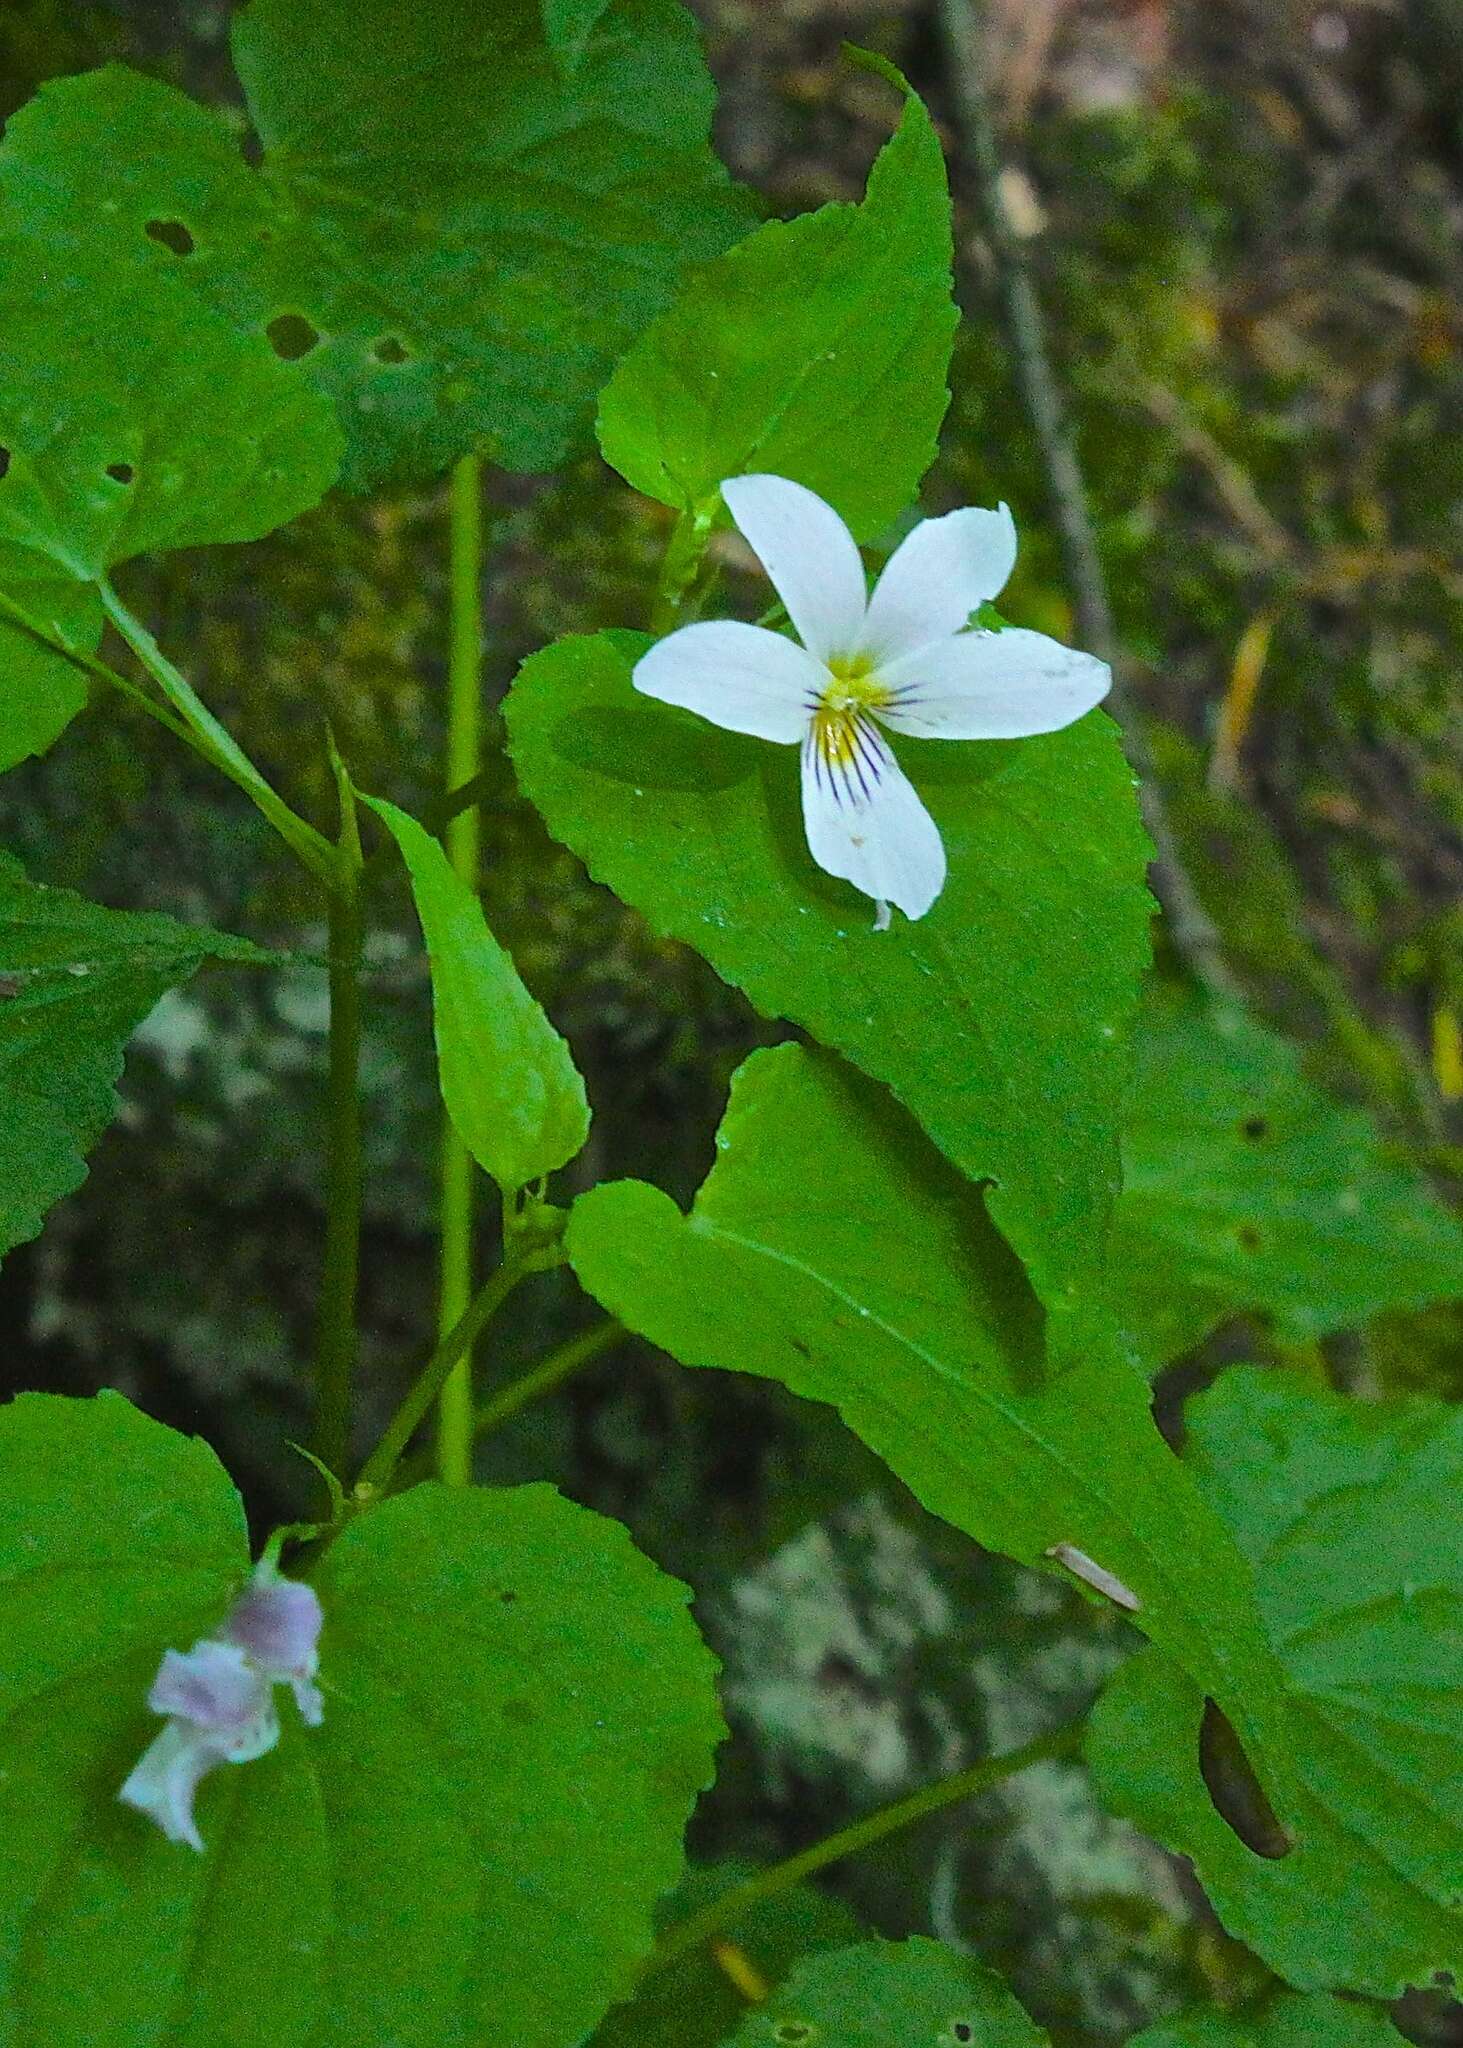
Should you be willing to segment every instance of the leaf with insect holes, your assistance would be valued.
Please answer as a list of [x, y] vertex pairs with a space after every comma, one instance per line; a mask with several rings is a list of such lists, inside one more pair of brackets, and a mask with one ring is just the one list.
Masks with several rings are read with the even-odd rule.
[[320, 1646], [324, 1720], [307, 1730], [285, 1696], [279, 1746], [251, 1763], [219, 1767], [202, 1780], [195, 1809], [206, 1853], [170, 1841], [115, 1793], [158, 1725], [144, 1701], [163, 1651], [208, 1635], [227, 1612], [250, 1566], [243, 1505], [214, 1454], [107, 1393], [89, 1402], [25, 1394], [0, 1413], [0, 1601], [7, 1639], [0, 1694], [8, 1747], [0, 1785], [0, 2039], [63, 2048], [347, 2048], [366, 2042], [418, 2048], [503, 2039], [520, 2048], [574, 2048], [629, 1985], [652, 1939], [651, 1906], [680, 1874], [682, 1829], [721, 1734], [712, 1662], [686, 1612], [687, 1591], [638, 1554], [623, 1528], [537, 1485], [507, 1490], [418, 1488], [373, 1507], [338, 1534], [312, 1576], [326, 1614]]
[[1403, 2048], [1403, 2041], [1384, 2011], [1372, 2006], [1346, 2002], [1324, 1994], [1309, 1996], [1283, 1991], [1255, 2009], [1233, 2014], [1210, 2007], [1197, 2009], [1143, 2030], [1131, 2039], [1127, 2048]]
[[729, 2036], [724, 2048], [967, 2048], [1047, 2048], [1047, 2036], [1037, 2028], [998, 1975], [974, 1959], [931, 1939], [915, 1938], [899, 1942], [873, 1941], [817, 1955], [799, 1964], [788, 1979]]
[[1117, 1315], [1142, 1355], [1155, 1366], [1191, 1347], [1225, 1317], [1247, 1310], [1266, 1312], [1286, 1339], [1305, 1342], [1389, 1308], [1415, 1308], [1463, 1296], [1463, 1232], [1414, 1168], [1392, 1159], [1366, 1116], [1336, 1102], [1303, 1078], [1298, 1050], [1238, 1011], [1210, 1008], [1200, 998], [1168, 995], [1149, 1000], [1138, 1036], [1138, 1068], [1123, 1136], [1124, 1190], [1114, 1217], [1111, 1290]]
[[256, 339], [268, 333], [311, 385], [334, 402], [347, 439], [343, 481], [362, 491], [390, 477], [429, 477], [475, 447], [510, 469], [550, 468], [587, 437], [594, 398], [617, 358], [667, 301], [686, 267], [719, 254], [751, 225], [753, 216], [708, 147], [713, 94], [694, 21], [677, 0], [610, 0], [597, 21], [561, 0], [448, 0], [403, 10], [394, 0], [253, 0], [234, 15], [233, 52], [264, 158], [257, 173], [244, 163], [230, 128], [176, 90], [118, 67], [51, 83], [9, 123], [0, 158], [0, 192], [14, 213], [53, 238], [55, 262], [95, 245], [153, 278], [180, 281]]
[[[700, 1945], [645, 1973], [631, 2000], [611, 2010], [594, 2034], [591, 2048], [716, 2048], [744, 2011], [748, 1994], [760, 1984], [775, 1984], [797, 1963], [814, 1952], [846, 1946], [862, 1933], [854, 1914], [840, 1900], [808, 1883], [751, 1902], [709, 1945]], [[729, 1861], [689, 1868], [678, 1890], [662, 1901], [656, 1916], [663, 1934], [756, 1875], [754, 1866]]]
[[274, 956], [241, 939], [155, 914], [109, 910], [64, 890], [30, 883], [12, 857], [0, 853], [0, 1195], [0, 1255], [38, 1234], [46, 1210], [83, 1182], [85, 1155], [117, 1112], [115, 1089], [127, 1040], [167, 990], [184, 981], [207, 959], [267, 964]]
[[1146, 1652], [1116, 1673], [1095, 1714], [1087, 1749], [1106, 1801], [1168, 1846], [1190, 1856], [1222, 1922], [1281, 1975], [1302, 1989], [1348, 1988], [1387, 1998], [1444, 1970], [1463, 1975], [1463, 1926], [1456, 1911], [1463, 1874], [1463, 1516], [1463, 1413], [1426, 1400], [1369, 1402], [1299, 1388], [1279, 1375], [1233, 1368], [1188, 1408], [1187, 1463], [1253, 1569], [1261, 1614], [1292, 1691], [1300, 1791], [1293, 1852], [1277, 1861], [1257, 1856], [1217, 1817], [1196, 1767], [1203, 1696], [1175, 1669]]
[[382, 799], [363, 798], [392, 834], [406, 864], [431, 960], [434, 1023], [441, 1093], [457, 1133], [480, 1166], [510, 1195], [563, 1165], [580, 1151], [589, 1133], [589, 1112], [583, 1083], [566, 1044], [523, 983], [509, 955], [488, 930], [477, 894], [455, 873], [441, 847], [413, 818]]
[[[315, 503], [335, 478], [341, 439], [331, 409], [259, 336], [245, 336], [171, 279], [149, 277], [133, 263], [109, 261], [94, 249], [61, 263], [44, 237], [11, 231], [0, 237], [0, 324], [7, 341], [0, 387], [0, 594], [70, 646], [93, 650], [102, 625], [97, 587], [115, 565], [150, 551], [260, 537]], [[53, 741], [85, 699], [77, 669], [43, 648], [6, 611], [0, 614], [0, 765], [9, 765]]]
[[600, 1185], [574, 1202], [565, 1243], [578, 1278], [610, 1314], [687, 1365], [752, 1373], [829, 1404], [931, 1511], [987, 1547], [1107, 1594], [1230, 1718], [1279, 1806], [1287, 1797], [1289, 1720], [1279, 1664], [1261, 1629], [1245, 1562], [1223, 1523], [1154, 1427], [1147, 1383], [1115, 1350], [1095, 1348], [1059, 1375], [1043, 1366], [1039, 1309], [1014, 1258], [986, 1217], [977, 1193], [962, 1182], [885, 1092], [822, 1053], [791, 1045], [756, 1053], [738, 1070], [712, 1170], [687, 1216], [662, 1192], [636, 1180]]
[[770, 222], [697, 274], [624, 359], [601, 396], [598, 431], [603, 454], [637, 489], [678, 509], [711, 509], [723, 479], [747, 472], [770, 472], [803, 483], [837, 508], [858, 538], [869, 538], [908, 507], [936, 452], [936, 436], [948, 402], [947, 375], [957, 313], [952, 299], [950, 202], [941, 147], [924, 104], [911, 94], [893, 138], [878, 157], [861, 204], [832, 203], [788, 222]]

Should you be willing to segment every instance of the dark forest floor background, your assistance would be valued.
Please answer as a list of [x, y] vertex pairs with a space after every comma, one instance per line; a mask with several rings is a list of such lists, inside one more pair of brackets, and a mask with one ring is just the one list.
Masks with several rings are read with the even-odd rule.
[[[1463, 1164], [1463, 289], [1463, 5], [1437, 0], [991, 0], [988, 75], [1009, 162], [1004, 197], [1036, 270], [1073, 416], [1121, 634], [1183, 857], [1258, 1012], [1310, 1048], [1311, 1068], [1456, 1189]], [[767, 1856], [1078, 1707], [1125, 1644], [1116, 1625], [930, 1522], [832, 1421], [768, 1390], [621, 1349], [493, 1441], [484, 1477], [544, 1476], [629, 1523], [646, 1549], [697, 1584], [704, 1622], [726, 1661], [736, 1737], [699, 1830], [706, 1855]], [[106, 1383], [219, 1445], [263, 1521], [296, 1508], [310, 1477], [283, 1447], [302, 1434], [321, 1198], [309, 1133], [321, 1116], [324, 978], [305, 967], [267, 986], [208, 978], [162, 1005], [129, 1057], [124, 1118], [97, 1150], [88, 1183], [0, 1273], [6, 1381], [83, 1393]], [[446, 641], [444, 499], [405, 493], [364, 506], [338, 500], [264, 544], [180, 556], [134, 586], [169, 652], [309, 814], [328, 814], [323, 714], [361, 782], [420, 809], [437, 786]], [[1183, 1872], [1097, 1812], [1078, 1768], [1052, 1763], [839, 1880], [848, 1907], [888, 1933], [926, 1926], [988, 1954], [1060, 2040], [1107, 2042], [1201, 1990], [1237, 1997], [1259, 1969], [1207, 1920]], [[963, 327], [944, 452], [925, 505], [1011, 501], [1024, 540], [1011, 614], [1058, 634], [1073, 630], [1036, 449], [1013, 390], [933, 0], [702, 0], [727, 161], [785, 211], [856, 195], [888, 121], [887, 91], [839, 59], [845, 37], [899, 62], [942, 120], [956, 186]], [[575, 1045], [599, 1110], [591, 1164], [690, 1192], [706, 1166], [729, 1071], [766, 1028], [692, 956], [657, 942], [549, 844], [503, 773], [485, 817], [487, 915]], [[255, 818], [112, 703], [0, 791], [3, 838], [41, 878], [265, 936], [320, 942], [319, 911]], [[436, 1115], [423, 965], [404, 901], [387, 902], [371, 957], [366, 1375], [384, 1414], [430, 1326]], [[665, 520], [590, 459], [556, 480], [495, 479], [487, 617], [495, 695], [524, 654], [565, 629], [642, 622]], [[0, 115], [47, 77], [117, 57], [229, 104], [226, 6], [7, 0], [0, 7]], [[1463, 1392], [1460, 1316], [1439, 1309], [1330, 1339], [1310, 1363], [1344, 1385]], [[505, 1379], [586, 1315], [558, 1279], [529, 1299], [484, 1370]], [[1233, 1326], [1179, 1370], [1186, 1385], [1231, 1357], [1275, 1355], [1264, 1328]], [[1463, 2039], [1455, 2013], [1417, 2011], [1418, 2039]]]

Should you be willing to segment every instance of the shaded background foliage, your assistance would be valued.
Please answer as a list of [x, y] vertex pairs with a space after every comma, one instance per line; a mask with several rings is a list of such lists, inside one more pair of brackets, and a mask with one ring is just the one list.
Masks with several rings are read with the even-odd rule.
[[[1463, 806], [1456, 679], [1463, 619], [1463, 329], [1458, 272], [1463, 31], [1453, 0], [1007, 0], [991, 5], [989, 67], [1011, 162], [1005, 198], [1035, 262], [1068, 390], [1121, 629], [1184, 854], [1259, 1013], [1308, 1046], [1311, 1072], [1373, 1112], [1395, 1145], [1456, 1187], [1463, 1167]], [[1080, 1710], [1125, 1647], [1123, 1626], [928, 1520], [833, 1420], [760, 1383], [674, 1371], [627, 1344], [491, 1441], [483, 1477], [552, 1476], [573, 1495], [626, 1520], [645, 1549], [698, 1586], [703, 1623], [726, 1660], [734, 1739], [696, 1845], [708, 1857], [776, 1855], [870, 1805]], [[284, 977], [205, 977], [162, 1004], [130, 1052], [123, 1119], [93, 1155], [89, 1181], [0, 1272], [7, 1383], [84, 1392], [106, 1383], [218, 1444], [263, 1521], [298, 1507], [309, 1481], [283, 1447], [302, 1433], [322, 1201], [311, 1134], [322, 1116], [324, 978], [307, 957]], [[308, 815], [329, 815], [324, 718], [361, 782], [420, 812], [437, 787], [446, 650], [445, 505], [440, 493], [396, 492], [364, 504], [338, 498], [267, 542], [184, 555], [145, 571], [135, 600], [206, 697]], [[1200, 1990], [1234, 2001], [1265, 1973], [1213, 1925], [1185, 1873], [1092, 1805], [1077, 1767], [1054, 1761], [839, 1875], [853, 1911], [890, 1934], [930, 1928], [994, 1961], [1059, 2040], [1116, 2040]], [[769, 1032], [693, 955], [657, 941], [548, 840], [495, 756], [483, 861], [488, 918], [577, 1050], [598, 1116], [584, 1172], [639, 1173], [687, 1197], [703, 1175], [731, 1067]], [[35, 875], [103, 898], [321, 949], [320, 908], [250, 810], [113, 701], [0, 794], [5, 841]], [[784, 211], [856, 195], [888, 120], [884, 90], [837, 61], [845, 35], [894, 58], [944, 119], [958, 194], [965, 181], [937, 7], [926, 0], [703, 0], [725, 158]], [[432, 1319], [437, 1104], [420, 946], [401, 890], [378, 906], [366, 1066], [369, 1183], [365, 1374], [383, 1418]], [[666, 520], [590, 459], [552, 481], [492, 479], [487, 628], [493, 689], [559, 631], [642, 622]], [[985, 248], [968, 203], [956, 216], [963, 326], [943, 455], [925, 504], [1011, 501], [1024, 537], [1010, 614], [1059, 635], [1072, 630], [1036, 452], [1011, 384]], [[215, 100], [233, 91], [223, 5], [12, 0], [0, 16], [0, 113], [14, 110], [44, 78], [117, 57]], [[1226, 1360], [1247, 1356], [1356, 1390], [1463, 1391], [1460, 1312], [1434, 1308], [1300, 1347], [1231, 1323], [1159, 1385], [1161, 1414]], [[525, 1289], [483, 1371], [504, 1379], [585, 1317], [559, 1274]], [[1463, 2038], [1442, 2006], [1416, 2006], [1418, 2039]], [[722, 566], [734, 588], [748, 561], [728, 539]]]

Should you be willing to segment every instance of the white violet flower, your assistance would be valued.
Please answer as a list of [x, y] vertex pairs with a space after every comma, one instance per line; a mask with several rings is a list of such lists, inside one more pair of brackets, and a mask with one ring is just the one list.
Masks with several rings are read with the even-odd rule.
[[971, 613], [1001, 590], [1015, 562], [1017, 537], [1009, 510], [962, 509], [918, 524], [893, 554], [869, 597], [857, 544], [838, 514], [810, 489], [776, 475], [728, 478], [720, 489], [733, 519], [766, 570], [802, 643], [754, 625], [725, 620], [688, 625], [658, 642], [634, 668], [634, 686], [656, 699], [692, 710], [726, 729], [785, 744], [800, 743], [802, 804], [808, 845], [817, 864], [876, 900], [878, 929], [888, 928], [890, 903], [915, 920], [928, 912], [946, 880], [946, 860], [939, 832], [878, 728], [918, 737], [961, 739], [1018, 738], [1058, 730], [1090, 711], [1108, 692], [1111, 671], [1101, 661], [1028, 629], [966, 630]]
[[169, 1840], [204, 1849], [193, 1812], [194, 1795], [203, 1776], [222, 1762], [246, 1763], [270, 1751], [279, 1741], [280, 1725], [274, 1701], [275, 1684], [288, 1683], [307, 1725], [320, 1725], [324, 1704], [315, 1681], [322, 1610], [311, 1587], [279, 1577], [272, 1564], [261, 1564], [222, 1625], [218, 1637], [199, 1640], [188, 1653], [166, 1650], [147, 1698], [150, 1710], [169, 1718], [120, 1789], [118, 1798], [151, 1817]]

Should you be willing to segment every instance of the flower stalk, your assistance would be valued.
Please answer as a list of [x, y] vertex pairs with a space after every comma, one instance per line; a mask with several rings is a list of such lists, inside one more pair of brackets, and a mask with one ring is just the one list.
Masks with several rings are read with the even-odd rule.
[[340, 793], [341, 821], [334, 882], [329, 898], [329, 1078], [328, 1085], [327, 1216], [317, 1332], [314, 1449], [321, 1462], [335, 1473], [344, 1469], [349, 1453], [351, 1391], [359, 1348], [357, 1306], [363, 1189], [359, 1086], [361, 1039], [360, 971], [365, 937], [360, 883], [362, 858], [353, 790], [337, 755], [331, 749]]
[[[453, 471], [450, 492], [450, 643], [445, 788], [450, 794], [479, 773], [481, 746], [481, 582], [482, 560], [481, 469], [477, 456], [462, 457]], [[440, 1245], [438, 1335], [444, 1341], [459, 1326], [472, 1300], [476, 1164], [445, 1111], [441, 1129], [440, 1178]], [[437, 1444], [439, 1474], [448, 1484], [470, 1484], [473, 1434], [471, 1347], [466, 1345], [441, 1388]], [[476, 892], [480, 865], [480, 810], [474, 801], [453, 815], [444, 835], [448, 858], [456, 874]]]

